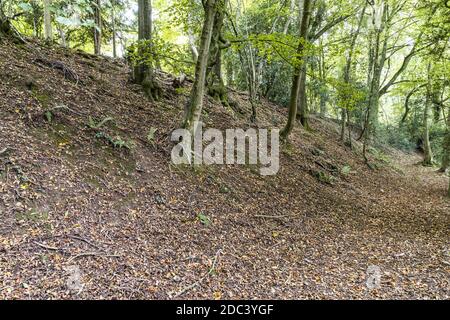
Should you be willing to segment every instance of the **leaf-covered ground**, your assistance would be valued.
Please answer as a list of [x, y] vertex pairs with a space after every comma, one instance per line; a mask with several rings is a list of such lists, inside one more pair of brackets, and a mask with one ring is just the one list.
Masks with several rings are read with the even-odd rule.
[[[374, 169], [369, 169], [363, 162], [356, 143], [354, 151], [339, 142], [337, 125], [328, 120], [312, 118], [313, 133], [297, 129], [291, 143], [282, 147], [280, 172], [275, 176], [261, 177], [253, 166], [200, 167], [195, 170], [170, 165], [170, 134], [180, 123], [190, 84], [174, 90], [171, 76], [160, 74], [159, 80], [164, 88], [164, 98], [152, 105], [143, 96], [139, 88], [129, 82], [129, 69], [121, 62], [58, 49], [45, 48], [33, 43], [17, 46], [3, 42], [0, 49], [0, 299], [24, 298], [67, 299], [142, 299], [199, 298], [218, 299], [273, 298], [277, 299], [300, 298], [339, 299], [386, 298], [449, 298], [450, 245], [449, 228], [450, 203], [445, 197], [447, 178], [418, 164], [420, 157], [391, 150], [373, 152], [371, 159]], [[234, 92], [230, 95], [237, 103], [239, 112], [232, 112], [206, 99], [203, 118], [208, 126], [219, 128], [248, 127], [249, 107], [245, 93]], [[285, 120], [285, 110], [263, 101], [258, 110], [258, 126], [263, 127], [281, 127]], [[381, 286], [370, 290], [366, 284], [369, 266], [377, 266], [381, 273]], [[113, 143], [131, 145], [132, 149], [114, 147]], [[148, 133], [155, 130], [154, 138], [148, 142]]]

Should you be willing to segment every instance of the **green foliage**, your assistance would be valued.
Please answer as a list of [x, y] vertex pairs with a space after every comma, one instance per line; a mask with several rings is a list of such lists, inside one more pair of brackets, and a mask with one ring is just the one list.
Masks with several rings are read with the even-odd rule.
[[130, 150], [134, 148], [135, 147], [135, 143], [131, 140], [124, 140], [119, 136], [112, 137], [109, 135], [103, 132], [99, 132], [96, 134], [96, 138], [105, 140], [115, 148], [121, 149], [124, 148]]
[[382, 151], [376, 148], [372, 147], [371, 146], [368, 150], [374, 157], [376, 160], [387, 164], [391, 162], [391, 160], [389, 156]]
[[346, 83], [338, 79], [332, 78], [328, 78], [327, 80], [330, 85], [334, 88], [335, 92], [335, 100], [338, 106], [345, 109], [352, 111], [356, 108], [363, 105], [367, 98], [366, 95], [366, 91], [360, 87], [356, 84], [352, 83]]
[[317, 171], [319, 172], [315, 172], [315, 175], [318, 180], [323, 183], [332, 185], [335, 181], [335, 178], [327, 173], [323, 171]]
[[157, 129], [153, 127], [151, 127], [148, 132], [147, 136], [147, 140], [150, 144], [155, 145], [155, 134], [157, 131]]
[[201, 213], [200, 212], [197, 216], [197, 218], [200, 222], [202, 224], [206, 226], [208, 226], [211, 222], [209, 217]]
[[99, 129], [107, 123], [109, 122], [113, 122], [115, 120], [111, 117], [105, 117], [104, 119], [97, 123], [95, 121], [91, 116], [89, 116], [88, 121], [88, 126], [92, 129]]
[[345, 176], [350, 174], [352, 171], [351, 167], [348, 165], [346, 165], [342, 167], [340, 173], [341, 171], [341, 174]]
[[403, 127], [396, 127], [389, 125], [380, 125], [377, 134], [378, 143], [382, 145], [389, 145], [395, 148], [405, 151], [412, 151], [416, 146], [418, 137], [415, 138], [410, 136], [410, 133], [407, 128]]
[[48, 122], [51, 123], [53, 118], [53, 113], [50, 111], [46, 111], [45, 114], [45, 116]]
[[159, 65], [174, 74], [184, 73], [185, 74], [192, 74], [195, 63], [191, 59], [187, 52], [186, 48], [182, 45], [177, 45], [167, 41], [155, 34], [152, 40], [141, 40], [129, 46], [127, 50], [128, 57], [134, 65], [138, 65], [143, 64], [149, 66], [154, 66]]

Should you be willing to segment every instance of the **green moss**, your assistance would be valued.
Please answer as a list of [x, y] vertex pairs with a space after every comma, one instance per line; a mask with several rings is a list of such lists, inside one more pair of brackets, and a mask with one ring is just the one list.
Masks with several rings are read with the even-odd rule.
[[47, 93], [42, 91], [33, 90], [32, 93], [32, 95], [39, 103], [44, 109], [48, 109], [51, 105], [51, 100], [52, 100], [51, 96]]

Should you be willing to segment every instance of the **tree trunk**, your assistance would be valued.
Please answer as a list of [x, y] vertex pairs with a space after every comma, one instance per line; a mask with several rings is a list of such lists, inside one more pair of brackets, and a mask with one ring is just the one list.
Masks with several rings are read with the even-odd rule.
[[[287, 139], [293, 128], [294, 124], [297, 114], [297, 108], [298, 100], [300, 95], [302, 79], [302, 70], [305, 69], [306, 70], [306, 59], [303, 55], [304, 51], [304, 43], [306, 40], [309, 21], [309, 18], [311, 14], [311, 0], [304, 0], [303, 4], [301, 21], [300, 32], [299, 36], [300, 38], [299, 44], [297, 50], [297, 55], [302, 58], [302, 65], [294, 67], [294, 72], [292, 84], [291, 91], [289, 106], [289, 112], [287, 124], [281, 133], [282, 139]], [[302, 105], [306, 99], [306, 97], [303, 91], [302, 100]], [[306, 71], [305, 71], [304, 76], [306, 81]], [[303, 85], [306, 83], [303, 81]]]
[[63, 31], [62, 26], [57, 28], [61, 39], [61, 46], [65, 48], [67, 47], [66, 38], [65, 32]]
[[209, 54], [209, 60], [207, 69], [206, 82], [208, 89], [208, 94], [216, 100], [221, 102], [226, 107], [230, 107], [228, 100], [227, 88], [226, 87], [222, 75], [222, 50], [230, 46], [228, 42], [223, 38], [222, 31], [224, 23], [225, 10], [226, 6], [226, 0], [217, 0], [217, 7], [215, 15]]
[[102, 30], [101, 8], [101, 0], [93, 0], [93, 4], [94, 18], [95, 25], [93, 29], [94, 43], [94, 51], [96, 55], [100, 55], [101, 53]]
[[450, 111], [447, 115], [447, 120], [446, 118], [447, 123], [446, 130], [446, 135], [443, 142], [443, 146], [444, 154], [440, 170], [442, 172], [446, 172], [446, 171], [450, 166]]
[[426, 99], [423, 120], [424, 131], [423, 138], [423, 142], [424, 156], [423, 165], [429, 166], [433, 164], [433, 155], [430, 143], [430, 139], [429, 134], [430, 129], [429, 116], [431, 104], [431, 78], [430, 74], [431, 66], [431, 62], [428, 65], [428, 81], [426, 93]]
[[[138, 41], [148, 41], [150, 48], [146, 48], [140, 47], [140, 54], [143, 55], [145, 50], [152, 50], [151, 46], [152, 34], [152, 21], [151, 17], [152, 13], [152, 7], [151, 0], [138, 0]], [[135, 66], [135, 83], [141, 84], [146, 95], [151, 102], [159, 98], [160, 89], [154, 78], [153, 66], [150, 62], [146, 61]]]
[[343, 141], [345, 140], [345, 129], [347, 114], [346, 109], [343, 107], [342, 106], [341, 113], [341, 125], [340, 140]]
[[117, 56], [117, 49], [116, 32], [116, 22], [115, 13], [115, 9], [114, 7], [115, 3], [113, 0], [112, 5], [112, 39], [113, 53], [113, 57], [116, 58]]
[[449, 185], [447, 195], [448, 198], [450, 198], [450, 178], [449, 180]]
[[[361, 13], [356, 30], [353, 34], [348, 52], [346, 63], [344, 70], [343, 79], [344, 84], [346, 85], [350, 84], [351, 76], [351, 68], [355, 45], [360, 32], [364, 16], [365, 15], [366, 5], [365, 5]], [[343, 108], [342, 111], [341, 135], [340, 137], [343, 142], [345, 138], [345, 126], [347, 120], [347, 126], [350, 131], [351, 129], [350, 120], [350, 112], [349, 108], [345, 106], [340, 106]], [[349, 143], [351, 147], [351, 132], [349, 132], [349, 138], [350, 140]]]
[[300, 84], [298, 100], [299, 105], [297, 117], [298, 115], [300, 122], [305, 129], [310, 130], [309, 121], [309, 111], [307, 98], [306, 91], [306, 77], [307, 75], [308, 57], [305, 56], [303, 59], [303, 63], [300, 70]]
[[194, 126], [196, 121], [200, 120], [203, 103], [203, 99], [205, 87], [206, 74], [208, 62], [210, 45], [211, 43], [214, 20], [217, 10], [217, 0], [206, 0], [204, 5], [205, 15], [200, 43], [199, 56], [197, 60], [195, 71], [195, 78], [193, 86], [191, 90], [190, 99], [186, 107], [185, 117], [183, 127], [194, 133], [196, 129]]
[[50, 8], [51, 0], [45, 0], [43, 1], [44, 7], [44, 28], [45, 40], [49, 42], [51, 42], [53, 39], [53, 34], [52, 30], [51, 17]]

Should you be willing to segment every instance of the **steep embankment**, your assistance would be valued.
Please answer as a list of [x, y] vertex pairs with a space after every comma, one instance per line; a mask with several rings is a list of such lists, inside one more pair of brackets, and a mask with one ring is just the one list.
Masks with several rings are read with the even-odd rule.
[[[163, 100], [154, 104], [148, 102], [137, 87], [128, 82], [128, 69], [122, 62], [31, 44], [17, 47], [3, 42], [0, 48], [0, 256], [0, 298], [406, 298], [449, 298], [449, 202], [444, 199], [446, 180], [430, 172], [420, 172], [412, 155], [396, 154], [403, 162], [396, 165], [374, 156], [377, 169], [369, 170], [359, 155], [339, 142], [336, 125], [322, 119], [312, 119], [313, 133], [296, 129], [291, 145], [282, 147], [280, 172], [276, 176], [260, 177], [251, 166], [204, 167], [195, 171], [170, 165], [170, 133], [180, 122], [189, 88], [172, 89], [170, 76], [160, 74], [160, 80], [165, 87]], [[248, 127], [249, 107], [245, 94], [232, 93], [244, 114], [235, 115], [210, 101], [206, 101], [204, 120], [208, 126], [219, 128]], [[263, 127], [282, 126], [286, 112], [264, 101], [259, 108], [259, 125]], [[366, 288], [367, 268], [371, 265], [379, 266], [382, 275], [380, 288], [371, 291]], [[130, 143], [134, 144], [132, 150], [114, 148], [112, 144]], [[153, 143], [146, 141], [150, 128], [157, 129]], [[433, 176], [432, 185], [421, 177]]]

